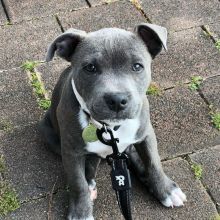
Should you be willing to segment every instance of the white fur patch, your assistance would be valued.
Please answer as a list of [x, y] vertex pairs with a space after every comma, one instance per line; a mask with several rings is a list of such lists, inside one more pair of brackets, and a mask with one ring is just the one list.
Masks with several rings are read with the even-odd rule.
[[169, 196], [167, 196], [167, 198], [163, 201], [162, 202], [163, 205], [167, 207], [172, 207], [172, 208], [176, 206], [176, 207], [181, 206], [183, 206], [185, 201], [187, 201], [186, 199], [186, 195], [184, 194], [180, 188], [174, 188]]
[[[138, 141], [135, 139], [137, 130], [138, 130], [140, 123], [138, 119], [126, 119], [128, 120], [124, 120], [122, 124], [120, 124], [120, 126], [118, 130], [116, 131], [113, 130], [113, 126], [110, 126], [113, 132], [113, 134], [115, 138], [119, 138], [118, 148], [121, 153], [131, 144], [132, 144]], [[97, 154], [103, 158], [104, 158], [108, 155], [113, 153], [112, 148], [111, 146], [105, 145], [99, 141], [95, 141], [97, 142], [92, 142], [87, 144], [86, 148], [88, 152], [96, 153]], [[109, 136], [104, 134], [104, 138], [109, 139]]]

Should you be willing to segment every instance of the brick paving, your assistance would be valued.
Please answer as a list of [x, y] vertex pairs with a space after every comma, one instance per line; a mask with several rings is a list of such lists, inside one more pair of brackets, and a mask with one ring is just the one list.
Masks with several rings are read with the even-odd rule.
[[[48, 151], [37, 130], [37, 123], [43, 115], [43, 110], [38, 107], [37, 100], [26, 71], [22, 70], [21, 66], [26, 60], [43, 61], [48, 44], [58, 35], [70, 27], [91, 31], [106, 27], [118, 27], [132, 30], [136, 24], [150, 20], [157, 24], [167, 26], [169, 34], [167, 54], [163, 51], [153, 62], [153, 79], [163, 90], [160, 96], [148, 95], [151, 107], [151, 116], [158, 140], [158, 146], [165, 171], [178, 183], [186, 194], [188, 200], [184, 207], [172, 209], [165, 208], [157, 202], [137, 180], [132, 175], [133, 189], [133, 196], [132, 207], [135, 219], [205, 219], [215, 219], [219, 212], [220, 184], [220, 132], [212, 125], [210, 111], [220, 111], [220, 68], [219, 64], [220, 52], [215, 46], [214, 40], [220, 39], [220, 2], [216, 0], [212, 1], [196, 0], [181, 2], [177, 0], [150, 1], [140, 0], [141, 10], [129, 1], [82, 0], [78, 1], [65, 1], [58, 3], [54, 1], [41, 1], [25, 0], [21, 2], [13, 0], [3, 0], [12, 25], [6, 25], [7, 18], [0, 2], [0, 147], [0, 153], [5, 159], [6, 171], [0, 175], [0, 181], [8, 181], [17, 192], [21, 204], [20, 208], [0, 218], [7, 220], [42, 220], [46, 219], [61, 220], [65, 219], [68, 200], [64, 174], [61, 159]], [[98, 197], [94, 205], [94, 215], [96, 219], [122, 219], [112, 190], [110, 186], [109, 168], [103, 160], [97, 176]], [[42, 63], [37, 66], [36, 71], [42, 80], [49, 98], [60, 73], [70, 64], [57, 58], [48, 64]], [[198, 90], [192, 92], [189, 88], [192, 76], [200, 76], [204, 79]], [[191, 168], [192, 163], [200, 164], [202, 168], [202, 175], [201, 179], [196, 179]], [[202, 26], [209, 27], [212, 37], [205, 35]]]

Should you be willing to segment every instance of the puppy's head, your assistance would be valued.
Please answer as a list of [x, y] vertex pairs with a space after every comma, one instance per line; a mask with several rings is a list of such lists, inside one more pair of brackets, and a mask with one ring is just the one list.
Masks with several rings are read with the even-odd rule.
[[151, 60], [161, 51], [162, 47], [166, 48], [167, 32], [165, 28], [151, 24], [141, 24], [135, 27], [134, 32], [131, 32], [116, 28], [110, 28], [102, 29], [98, 31], [89, 33], [80, 30], [70, 29], [55, 39], [49, 47], [46, 60], [51, 61], [56, 50], [57, 55], [72, 63], [72, 83], [73, 89], [87, 111], [89, 111], [93, 118], [100, 121], [116, 121], [135, 118], [140, 112], [145, 94], [151, 80]]

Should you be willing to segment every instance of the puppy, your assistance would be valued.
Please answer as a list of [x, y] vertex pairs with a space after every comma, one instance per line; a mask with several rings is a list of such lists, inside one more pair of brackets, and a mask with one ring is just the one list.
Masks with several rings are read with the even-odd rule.
[[97, 122], [106, 124], [113, 132], [115, 137], [119, 138], [120, 142], [118, 143], [119, 151], [128, 153], [134, 168], [136, 172], [153, 195], [166, 207], [181, 206], [186, 199], [185, 195], [177, 185], [163, 171], [158, 153], [156, 137], [150, 121], [149, 105], [146, 95], [146, 91], [151, 81], [151, 61], [162, 49], [166, 49], [167, 33], [166, 28], [155, 25], [143, 23], [135, 27], [133, 32], [115, 28], [107, 28], [88, 33], [80, 30], [70, 29], [56, 38], [49, 47], [46, 60], [51, 61], [55, 53], [72, 64], [61, 75], [53, 91], [51, 106], [40, 124], [40, 129], [45, 139], [53, 152], [61, 155], [70, 190], [69, 195], [69, 201], [68, 220], [93, 220], [93, 200], [96, 196], [96, 189], [95, 178], [100, 159], [112, 153], [112, 148], [97, 141], [85, 143], [82, 137], [82, 133], [92, 119]]

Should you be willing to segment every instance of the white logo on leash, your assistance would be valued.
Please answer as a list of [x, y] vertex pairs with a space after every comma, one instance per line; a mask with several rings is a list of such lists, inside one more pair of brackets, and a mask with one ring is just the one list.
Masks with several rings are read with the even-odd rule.
[[124, 183], [125, 177], [121, 175], [120, 176], [116, 176], [116, 180], [119, 181], [118, 183], [120, 187], [122, 184], [124, 187], [125, 184]]

